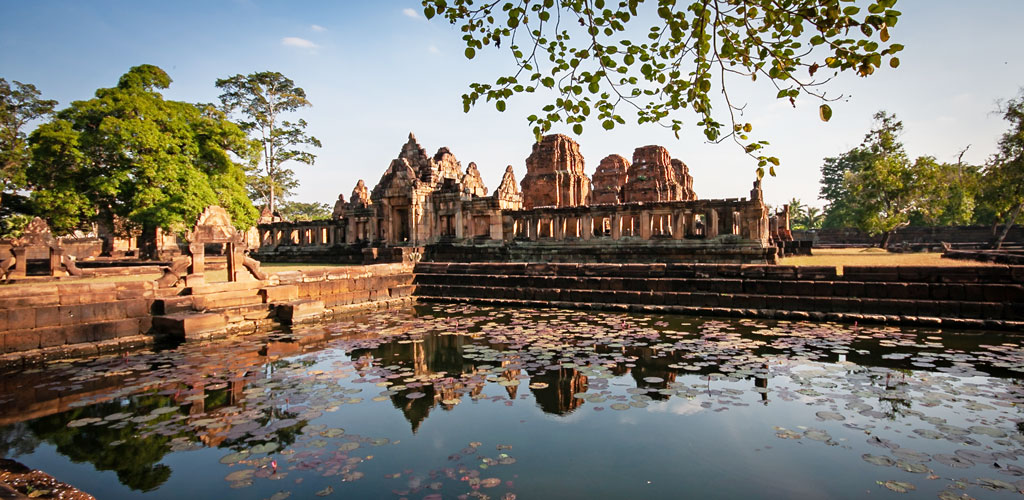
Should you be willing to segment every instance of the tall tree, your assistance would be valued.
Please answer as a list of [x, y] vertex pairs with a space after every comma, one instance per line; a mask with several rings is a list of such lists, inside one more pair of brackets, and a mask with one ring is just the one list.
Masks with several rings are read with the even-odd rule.
[[305, 91], [279, 72], [259, 72], [246, 75], [238, 74], [232, 77], [217, 80], [215, 84], [225, 92], [219, 97], [223, 106], [228, 113], [236, 112], [245, 117], [240, 123], [244, 130], [254, 136], [263, 148], [262, 163], [258, 171], [249, 176], [249, 188], [255, 200], [263, 199], [270, 210], [274, 212], [276, 199], [287, 195], [298, 184], [291, 169], [283, 165], [292, 160], [313, 166], [316, 156], [303, 148], [308, 147], [321, 147], [320, 141], [304, 132], [307, 124], [303, 118], [293, 122], [285, 119], [284, 115], [312, 105], [307, 99]]
[[905, 155], [902, 144], [898, 139], [903, 127], [902, 123], [893, 115], [884, 111], [880, 111], [874, 114], [875, 123], [873, 129], [866, 134], [861, 144], [847, 152], [835, 157], [825, 158], [821, 169], [822, 175], [819, 197], [825, 200], [823, 227], [849, 227], [858, 225], [858, 221], [861, 217], [860, 212], [864, 207], [860, 206], [854, 196], [850, 193], [847, 178], [848, 174], [855, 174], [867, 168], [879, 159], [892, 155]]
[[0, 77], [0, 204], [2, 204], [4, 193], [24, 187], [25, 183], [25, 171], [29, 163], [30, 155], [26, 133], [23, 129], [30, 121], [47, 117], [52, 113], [58, 101], [42, 99], [41, 93], [34, 85], [13, 81], [13, 86], [4, 79]]
[[[472, 83], [462, 100], [466, 112], [484, 98], [502, 112], [512, 95], [553, 89], [554, 100], [527, 118], [538, 138], [563, 120], [578, 135], [592, 114], [606, 130], [625, 123], [621, 107], [635, 114], [639, 123], [659, 123], [678, 134], [684, 124], [681, 113], [688, 108], [695, 114], [693, 121], [709, 141], [733, 140], [758, 161], [757, 175], [779, 164], [778, 158], [763, 154], [767, 142], [750, 139], [752, 124], [739, 122], [743, 102], [729, 94], [730, 85], [751, 80], [767, 81], [779, 98], [796, 105], [796, 98], [804, 94], [817, 102], [820, 117], [827, 121], [833, 113], [827, 102], [839, 97], [826, 95], [824, 85], [839, 72], [849, 71], [867, 77], [884, 64], [897, 68], [902, 45], [890, 42], [890, 31], [902, 14], [893, 8], [897, 0], [706, 0], [685, 2], [629, 0], [557, 0], [521, 1], [421, 0], [427, 19], [437, 16], [460, 28], [469, 60], [486, 46], [506, 47], [514, 59], [514, 69], [490, 83]], [[712, 111], [723, 106], [724, 113]]]
[[884, 155], [857, 171], [847, 173], [845, 183], [852, 202], [857, 208], [855, 222], [858, 228], [872, 235], [884, 234], [879, 247], [886, 248], [893, 232], [898, 228], [908, 225], [910, 216], [919, 195], [919, 185], [916, 181], [917, 173], [921, 169], [922, 159], [912, 164], [903, 152]]
[[1003, 105], [1001, 110], [1005, 119], [1010, 123], [1010, 128], [1000, 138], [997, 152], [990, 160], [984, 173], [987, 197], [998, 216], [997, 220], [1003, 220], [1004, 228], [995, 241], [995, 248], [1000, 248], [1005, 238], [1024, 206], [1024, 89], [1017, 97], [1010, 100]]
[[141, 230], [140, 247], [147, 256], [153, 255], [155, 229], [184, 230], [208, 205], [222, 204], [240, 228], [247, 228], [255, 222], [257, 213], [245, 194], [243, 161], [255, 155], [255, 149], [242, 130], [212, 106], [164, 100], [159, 90], [168, 88], [172, 80], [162, 69], [151, 65], [135, 66], [121, 77], [116, 87], [97, 90], [95, 99], [76, 101], [30, 135], [32, 158], [27, 177], [35, 210], [48, 219], [55, 231], [66, 232], [92, 222], [100, 222], [112, 226], [115, 215]]

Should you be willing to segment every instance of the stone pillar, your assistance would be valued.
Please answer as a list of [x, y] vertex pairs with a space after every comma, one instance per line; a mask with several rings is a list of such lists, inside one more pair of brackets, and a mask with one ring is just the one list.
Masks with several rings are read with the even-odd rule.
[[672, 238], [678, 240], [683, 239], [685, 234], [686, 226], [686, 214], [681, 211], [675, 211], [673, 214]]
[[454, 222], [455, 238], [460, 239], [464, 237], [464, 229], [463, 218], [461, 209], [456, 211], [453, 217]]
[[705, 237], [710, 239], [718, 236], [719, 222], [718, 214], [716, 209], [712, 208], [708, 210], [705, 223]]
[[188, 269], [189, 274], [186, 277], [186, 286], [201, 285], [205, 283], [204, 273], [205, 265], [205, 247], [203, 243], [197, 242], [193, 242], [189, 244], [189, 252], [191, 255], [191, 264]]
[[641, 213], [641, 220], [640, 237], [645, 240], [651, 239], [651, 230], [652, 220], [650, 211], [644, 209]]
[[62, 268], [62, 257], [64, 253], [64, 249], [57, 247], [52, 247], [49, 252], [49, 275], [53, 277], [62, 276], [65, 274]]
[[594, 220], [592, 215], [588, 214], [582, 218], [582, 239], [586, 240], [590, 240], [592, 238], [594, 231]]
[[611, 238], [614, 240], [619, 240], [621, 237], [622, 215], [616, 212], [611, 218]]
[[565, 219], [561, 216], [556, 215], [552, 217], [552, 238], [556, 240], [560, 240], [564, 239], [565, 235]]

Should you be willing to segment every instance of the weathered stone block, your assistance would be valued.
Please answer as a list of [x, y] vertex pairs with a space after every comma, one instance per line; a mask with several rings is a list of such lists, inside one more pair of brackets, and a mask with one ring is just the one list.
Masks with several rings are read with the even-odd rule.
[[292, 324], [300, 320], [318, 316], [324, 312], [325, 307], [323, 301], [304, 299], [278, 305], [276, 309], [278, 319], [283, 323], [288, 324]]
[[37, 332], [39, 336], [39, 346], [42, 348], [64, 345], [66, 342], [66, 328], [59, 326], [52, 326], [54, 327], [42, 328], [38, 328]]
[[189, 339], [205, 333], [210, 333], [224, 329], [227, 325], [227, 316], [220, 313], [178, 313], [170, 315], [154, 317], [152, 325], [155, 330], [161, 333], [180, 338]]
[[294, 285], [278, 285], [280, 286], [262, 288], [259, 292], [262, 298], [264, 303], [294, 300], [298, 298], [298, 287]]
[[5, 353], [26, 351], [39, 348], [39, 334], [37, 330], [31, 329], [26, 330], [14, 330], [1, 334], [3, 338], [3, 348]]
[[36, 324], [36, 310], [33, 308], [20, 308], [16, 309], [8, 309], [8, 330], [23, 330], [35, 328]]
[[40, 307], [35, 310], [35, 328], [43, 328], [55, 326], [60, 326], [60, 315], [58, 306], [50, 306], [48, 307]]

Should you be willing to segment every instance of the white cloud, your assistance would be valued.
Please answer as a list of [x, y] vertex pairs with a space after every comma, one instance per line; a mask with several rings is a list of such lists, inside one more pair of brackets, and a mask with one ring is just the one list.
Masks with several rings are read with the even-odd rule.
[[406, 8], [402, 11], [405, 16], [416, 19], [420, 17], [418, 11], [412, 8]]
[[428, 46], [428, 51], [432, 54], [440, 54], [440, 50], [437, 46], [433, 45]]
[[282, 45], [306, 49], [315, 49], [319, 47], [318, 45], [313, 42], [309, 40], [297, 37], [285, 37], [281, 39]]
[[310, 30], [317, 32], [323, 32], [328, 30], [324, 27], [316, 24], [314, 24], [310, 26]]

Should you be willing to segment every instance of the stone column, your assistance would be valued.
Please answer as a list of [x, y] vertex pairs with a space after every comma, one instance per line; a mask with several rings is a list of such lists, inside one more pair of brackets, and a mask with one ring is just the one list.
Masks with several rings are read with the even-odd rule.
[[464, 237], [463, 224], [463, 218], [461, 209], [455, 211], [453, 218], [454, 222], [455, 238], [460, 239]]
[[565, 235], [565, 219], [561, 216], [556, 215], [552, 217], [552, 238], [556, 240], [560, 240], [564, 239]]
[[592, 215], [588, 214], [582, 218], [582, 236], [581, 234], [583, 240], [589, 240], [592, 238], [594, 231], [594, 220]]
[[52, 247], [49, 252], [49, 275], [53, 277], [62, 276], [65, 274], [62, 268], [62, 257], [64, 253], [64, 249], [57, 247]]
[[622, 218], [621, 214], [616, 212], [611, 218], [611, 238], [614, 240], [619, 240], [621, 237], [621, 230]]
[[719, 222], [718, 214], [716, 209], [712, 208], [708, 210], [705, 225], [705, 236], [710, 239], [718, 236]]
[[652, 220], [650, 211], [644, 209], [641, 213], [641, 222], [640, 237], [645, 240], [651, 239], [651, 230]]
[[686, 216], [684, 212], [680, 211], [674, 211], [672, 217], [673, 217], [672, 238], [678, 240], [683, 239], [685, 234], [686, 222]]

